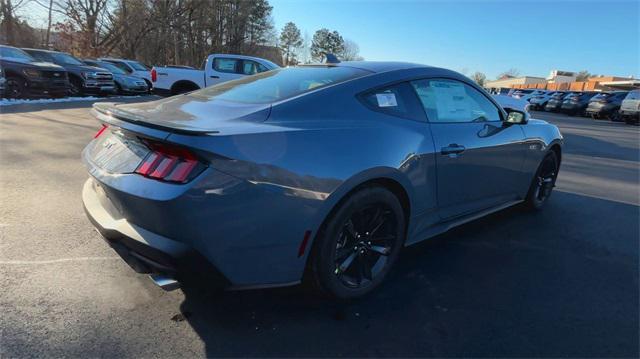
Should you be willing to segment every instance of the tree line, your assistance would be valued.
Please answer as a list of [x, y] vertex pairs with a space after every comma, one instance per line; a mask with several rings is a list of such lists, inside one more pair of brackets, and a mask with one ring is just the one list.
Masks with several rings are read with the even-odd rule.
[[[71, 53], [79, 57], [115, 56], [134, 59], [153, 65], [185, 65], [198, 67], [209, 53], [233, 53], [263, 57], [284, 65], [321, 61], [325, 52], [333, 53], [343, 60], [360, 60], [358, 45], [335, 31], [323, 28], [316, 31], [312, 38], [302, 33], [295, 23], [289, 22], [279, 31], [275, 28], [272, 16], [273, 8], [267, 0], [48, 0], [0, 0], [0, 43], [18, 47], [48, 48]], [[19, 9], [27, 7], [37, 7], [49, 15], [44, 29], [31, 27], [19, 14]]]

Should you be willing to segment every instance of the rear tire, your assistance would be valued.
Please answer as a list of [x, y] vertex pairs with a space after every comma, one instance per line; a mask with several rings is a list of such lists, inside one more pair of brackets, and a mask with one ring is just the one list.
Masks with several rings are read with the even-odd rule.
[[534, 210], [540, 210], [547, 201], [551, 194], [556, 181], [559, 168], [559, 164], [556, 152], [550, 151], [545, 156], [541, 162], [531, 183], [525, 202], [525, 207]]
[[329, 296], [340, 299], [350, 299], [368, 294], [380, 285], [397, 259], [405, 240], [405, 221], [403, 208], [395, 195], [383, 187], [375, 186], [361, 189], [349, 196], [330, 216], [317, 235], [311, 255], [310, 264], [312, 279], [316, 287]]

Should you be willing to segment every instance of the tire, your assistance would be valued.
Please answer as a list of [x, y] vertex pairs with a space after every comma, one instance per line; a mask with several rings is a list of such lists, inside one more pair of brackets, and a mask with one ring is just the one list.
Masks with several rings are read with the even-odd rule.
[[616, 122], [620, 122], [621, 120], [621, 118], [619, 112], [616, 110], [614, 110], [607, 116], [610, 121]]
[[552, 190], [555, 185], [559, 168], [559, 164], [556, 152], [550, 151], [545, 156], [538, 167], [532, 181], [524, 203], [527, 208], [534, 210], [540, 210], [544, 205], [552, 194]]
[[331, 214], [316, 237], [310, 260], [312, 279], [316, 288], [334, 298], [341, 299], [352, 299], [368, 294], [380, 285], [397, 259], [405, 240], [406, 222], [403, 209], [397, 197], [385, 188], [377, 186], [362, 188], [348, 197]]
[[172, 96], [186, 93], [200, 89], [198, 87], [187, 85], [180, 85], [171, 90], [171, 94]]
[[83, 96], [84, 94], [82, 87], [82, 81], [76, 78], [70, 78], [69, 81], [69, 88], [68, 92], [70, 97], [76, 97]]
[[26, 96], [27, 81], [20, 77], [11, 76], [7, 77], [6, 81], [5, 98], [22, 98]]
[[118, 95], [124, 95], [124, 93], [121, 86], [116, 82], [114, 82], [116, 91], [115, 94]]

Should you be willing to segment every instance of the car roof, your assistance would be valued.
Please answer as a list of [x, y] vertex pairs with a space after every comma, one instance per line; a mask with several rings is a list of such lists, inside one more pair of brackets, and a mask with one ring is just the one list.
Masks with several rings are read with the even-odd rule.
[[54, 53], [65, 53], [61, 51], [56, 51], [43, 49], [25, 48], [22, 48], [22, 50], [29, 51], [45, 52]]
[[300, 66], [326, 66], [347, 67], [351, 67], [365, 70], [377, 73], [399, 70], [417, 68], [432, 68], [430, 66], [419, 64], [404, 62], [380, 61], [343, 61], [345, 62], [333, 63], [323, 63], [299, 65]]

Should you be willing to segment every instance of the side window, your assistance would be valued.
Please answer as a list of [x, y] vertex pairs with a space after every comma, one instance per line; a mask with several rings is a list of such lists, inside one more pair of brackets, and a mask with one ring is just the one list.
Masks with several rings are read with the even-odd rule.
[[238, 61], [237, 59], [225, 58], [215, 58], [213, 62], [213, 67], [216, 71], [221, 72], [230, 73], [234, 73], [238, 72], [236, 70]]
[[242, 60], [242, 69], [241, 73], [245, 75], [252, 75], [263, 72], [268, 71], [266, 67], [261, 64], [254, 61], [248, 60]]
[[433, 79], [431, 80], [418, 80], [411, 83], [416, 92], [425, 111], [429, 122], [438, 123], [492, 122], [493, 121], [501, 121], [500, 112], [496, 106], [481, 93], [472, 87], [461, 82], [452, 80], [440, 79]]
[[126, 64], [116, 61], [106, 61], [109, 62], [121, 69], [127, 73], [131, 73], [132, 71]]
[[29, 54], [39, 61], [48, 62], [52, 62], [52, 58], [51, 60], [46, 54], [39, 52], [34, 52]]
[[420, 121], [424, 121], [424, 117], [420, 108], [416, 97], [411, 87], [408, 83], [400, 83], [368, 92], [360, 96], [361, 100], [370, 108], [376, 111], [391, 115]]

